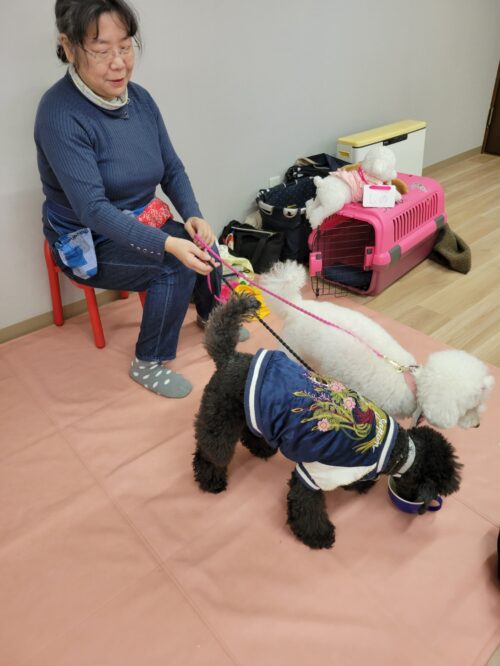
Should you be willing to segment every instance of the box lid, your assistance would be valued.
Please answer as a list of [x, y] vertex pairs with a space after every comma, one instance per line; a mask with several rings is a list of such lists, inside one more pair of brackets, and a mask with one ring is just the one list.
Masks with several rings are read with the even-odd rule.
[[384, 141], [398, 136], [403, 134], [407, 134], [426, 128], [426, 121], [404, 120], [358, 133], [342, 137], [337, 140], [337, 144], [347, 144], [353, 147], [357, 148]]

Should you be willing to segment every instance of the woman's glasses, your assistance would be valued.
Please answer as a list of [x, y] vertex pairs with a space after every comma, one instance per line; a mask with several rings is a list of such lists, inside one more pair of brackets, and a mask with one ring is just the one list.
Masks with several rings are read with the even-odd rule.
[[90, 55], [96, 62], [104, 64], [109, 64], [117, 57], [124, 59], [129, 59], [135, 55], [136, 44], [129, 44], [129, 45], [121, 47], [117, 49], [108, 49], [101, 51], [95, 51], [86, 49], [82, 47], [83, 51]]

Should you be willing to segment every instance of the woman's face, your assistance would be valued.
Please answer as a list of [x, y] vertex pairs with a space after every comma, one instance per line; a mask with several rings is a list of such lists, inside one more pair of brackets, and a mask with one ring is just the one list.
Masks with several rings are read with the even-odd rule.
[[93, 92], [107, 100], [121, 96], [124, 92], [131, 77], [134, 64], [134, 51], [132, 38], [127, 35], [126, 28], [120, 19], [119, 15], [113, 12], [107, 12], [100, 15], [98, 22], [98, 31], [93, 27], [88, 29], [84, 42], [84, 47], [73, 47], [63, 33], [59, 36], [69, 62], [74, 64], [80, 77]]

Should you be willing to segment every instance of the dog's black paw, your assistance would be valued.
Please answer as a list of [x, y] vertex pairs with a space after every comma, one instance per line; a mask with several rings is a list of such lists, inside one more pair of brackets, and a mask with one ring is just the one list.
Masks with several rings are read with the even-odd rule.
[[314, 533], [307, 532], [307, 533], [295, 531], [294, 527], [290, 525], [296, 537], [306, 545], [312, 549], [331, 549], [335, 541], [335, 528], [329, 521], [327, 524], [323, 524]]
[[365, 481], [361, 480], [362, 481], [357, 481], [343, 487], [344, 490], [353, 491], [357, 492], [360, 494], [364, 494], [368, 492], [373, 486], [376, 482], [376, 480], [369, 480]]
[[193, 457], [193, 469], [195, 479], [201, 490], [216, 494], [224, 491], [227, 487], [227, 468], [217, 467], [205, 459], [198, 448]]

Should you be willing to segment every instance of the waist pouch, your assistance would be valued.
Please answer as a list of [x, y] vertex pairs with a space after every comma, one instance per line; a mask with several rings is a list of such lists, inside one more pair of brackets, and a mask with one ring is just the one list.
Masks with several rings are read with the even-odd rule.
[[167, 203], [156, 196], [152, 201], [145, 206], [132, 211], [133, 215], [142, 223], [148, 226], [159, 228], [163, 226], [168, 220], [173, 218], [173, 215]]
[[58, 236], [54, 244], [62, 263], [70, 269], [77, 278], [88, 279], [97, 273], [97, 263], [93, 238], [91, 230], [86, 227], [80, 227], [78, 221], [73, 210], [51, 201], [46, 201], [44, 205], [44, 213], [49, 226]]
[[82, 279], [87, 279], [97, 273], [97, 263], [94, 245], [91, 232], [89, 228], [82, 228], [82, 229], [60, 236], [54, 245], [58, 252], [62, 262], [71, 269], [74, 275]]

